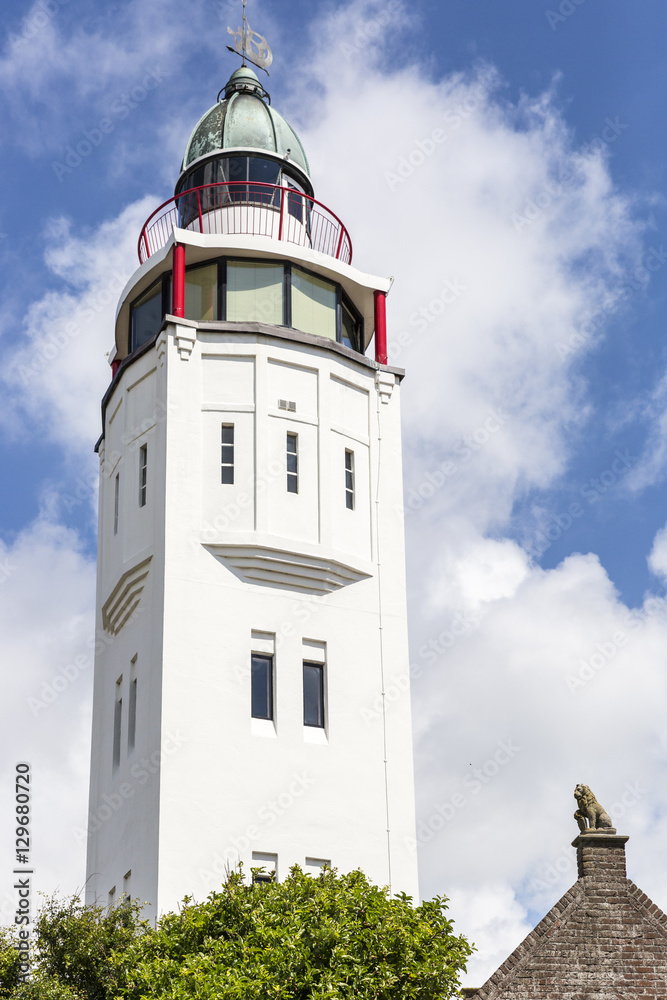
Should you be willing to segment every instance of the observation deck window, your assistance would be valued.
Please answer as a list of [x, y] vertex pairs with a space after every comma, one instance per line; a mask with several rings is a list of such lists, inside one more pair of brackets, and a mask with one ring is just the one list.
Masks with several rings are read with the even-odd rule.
[[226, 297], [226, 319], [230, 321], [256, 321], [276, 325], [282, 325], [284, 321], [284, 266], [264, 263], [235, 261], [227, 263]]
[[186, 269], [185, 280], [185, 316], [201, 321], [217, 320], [218, 316], [218, 270], [217, 263], [205, 266]]
[[[234, 322], [258, 322], [276, 326], [284, 326], [338, 342], [359, 353], [364, 354], [364, 333], [362, 317], [337, 283], [325, 279], [299, 266], [282, 261], [270, 262], [245, 258], [233, 259], [221, 257], [214, 260], [188, 266], [185, 272], [185, 318], [199, 322], [222, 320]], [[165, 315], [171, 312], [171, 273], [167, 272], [131, 304], [129, 350], [133, 352], [156, 336], [160, 329]]]
[[305, 272], [295, 267], [292, 272], [292, 325], [294, 329], [335, 340], [337, 331], [337, 305], [336, 286], [332, 283]]

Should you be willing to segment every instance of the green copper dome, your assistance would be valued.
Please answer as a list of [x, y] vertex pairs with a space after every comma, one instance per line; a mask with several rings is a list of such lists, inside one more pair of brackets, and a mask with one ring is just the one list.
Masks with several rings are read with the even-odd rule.
[[193, 131], [186, 148], [182, 171], [199, 158], [230, 148], [248, 148], [266, 151], [281, 156], [286, 156], [309, 177], [309, 167], [306, 155], [298, 136], [284, 118], [265, 101], [267, 95], [255, 73], [248, 67], [241, 67], [233, 73], [224, 89], [224, 99], [217, 102], [200, 120]]

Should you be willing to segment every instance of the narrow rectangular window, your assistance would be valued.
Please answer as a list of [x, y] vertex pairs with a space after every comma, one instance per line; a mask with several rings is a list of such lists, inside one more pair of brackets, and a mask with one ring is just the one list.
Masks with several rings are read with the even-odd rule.
[[347, 509], [354, 510], [355, 502], [354, 464], [354, 452], [346, 449], [345, 452], [345, 501]]
[[303, 661], [303, 693], [304, 715], [304, 726], [324, 728], [324, 664]]
[[298, 434], [287, 432], [286, 439], [287, 486], [287, 491], [291, 493], [298, 493]]
[[223, 424], [221, 428], [221, 480], [222, 484], [234, 484], [234, 424]]
[[108, 897], [108, 904], [109, 908], [113, 907], [115, 900], [116, 887], [114, 886], [109, 890]]
[[131, 901], [131, 877], [132, 873], [130, 869], [124, 876], [123, 881], [123, 902], [128, 905]]
[[134, 750], [136, 741], [136, 720], [137, 698], [137, 680], [135, 677], [131, 682], [129, 692], [128, 721], [128, 754]]
[[253, 718], [273, 720], [273, 656], [252, 653], [251, 667], [251, 713]]
[[117, 535], [119, 524], [119, 512], [120, 492], [119, 473], [115, 476], [114, 487], [114, 508], [113, 531], [114, 535]]
[[122, 676], [116, 681], [114, 712], [113, 739], [113, 771], [117, 769], [120, 763], [121, 748], [122, 710]]
[[146, 506], [147, 500], [147, 443], [141, 446], [139, 453], [139, 506], [142, 507]]

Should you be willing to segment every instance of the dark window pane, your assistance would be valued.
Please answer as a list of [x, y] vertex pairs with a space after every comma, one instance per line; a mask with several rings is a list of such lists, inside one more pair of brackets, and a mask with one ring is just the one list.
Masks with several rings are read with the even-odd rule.
[[163, 317], [162, 310], [162, 289], [160, 281], [136, 302], [132, 308], [131, 333], [131, 351], [141, 346], [158, 333], [161, 326]]
[[266, 719], [273, 719], [273, 681], [272, 677], [273, 657], [253, 654], [251, 669], [251, 713], [253, 718]]
[[293, 493], [298, 493], [298, 448], [297, 435], [292, 433], [287, 433], [286, 442], [287, 491]]
[[221, 430], [221, 480], [222, 484], [234, 484], [234, 425], [222, 425]]
[[304, 662], [303, 669], [304, 713], [304, 725], [324, 728], [324, 712], [323, 665]]
[[343, 304], [342, 313], [342, 343], [356, 351], [360, 351], [359, 339], [357, 325], [356, 321], [346, 307]]
[[258, 157], [250, 157], [249, 162], [249, 177], [250, 181], [254, 181], [272, 184], [277, 184], [280, 168], [279, 164], [271, 160]]

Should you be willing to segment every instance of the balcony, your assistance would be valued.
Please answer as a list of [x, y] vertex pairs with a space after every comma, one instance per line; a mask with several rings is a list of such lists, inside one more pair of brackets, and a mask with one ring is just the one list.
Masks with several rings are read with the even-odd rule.
[[207, 235], [251, 235], [265, 237], [311, 249], [350, 265], [352, 258], [352, 243], [346, 228], [334, 213], [313, 198], [296, 189], [260, 182], [220, 182], [186, 190], [170, 199], [153, 212], [142, 228], [138, 243], [138, 258], [142, 264], [167, 244], [175, 227]]

